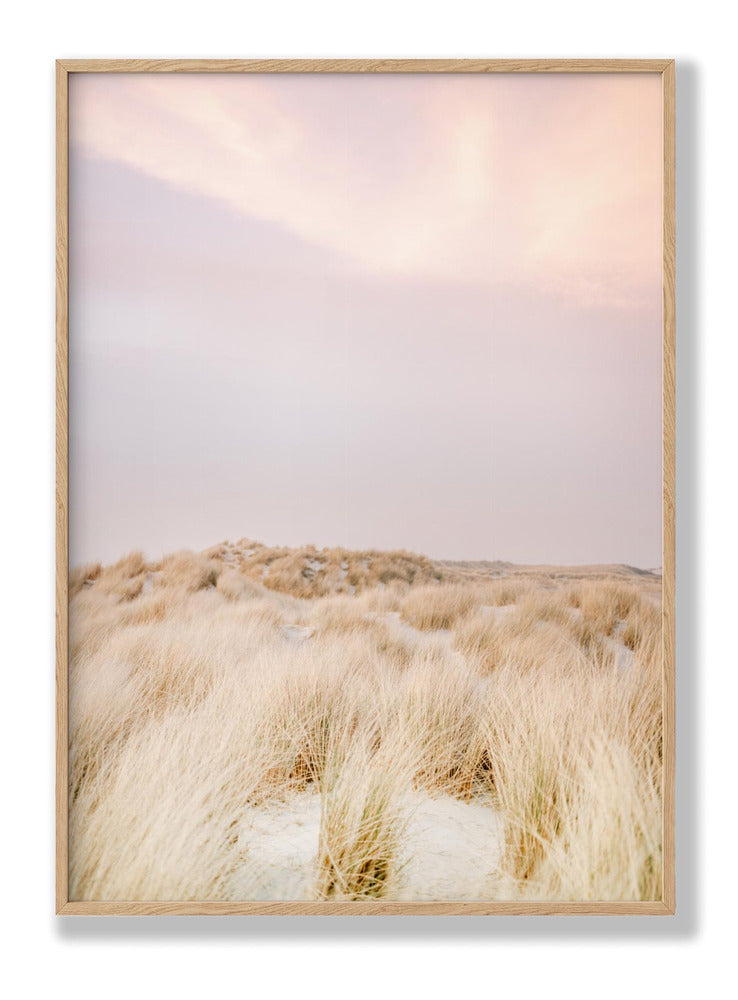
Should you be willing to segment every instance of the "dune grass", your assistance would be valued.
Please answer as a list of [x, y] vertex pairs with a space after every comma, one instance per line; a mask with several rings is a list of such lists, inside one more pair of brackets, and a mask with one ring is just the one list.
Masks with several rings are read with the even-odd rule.
[[401, 807], [403, 796], [411, 786], [409, 768], [398, 765], [398, 758], [374, 746], [370, 731], [347, 741], [342, 748], [336, 747], [329, 756], [322, 780], [321, 817], [317, 864], [316, 894], [318, 898], [353, 900], [385, 898], [392, 895], [397, 886], [401, 868], [400, 855], [404, 823]]
[[[286, 590], [270, 587], [257, 569], [260, 547], [244, 542], [198, 554], [179, 553], [150, 565], [136, 553], [109, 567], [86, 566], [75, 573], [70, 613], [70, 890], [72, 899], [231, 899], [251, 863], [241, 831], [250, 811], [312, 787], [321, 795], [321, 824], [312, 883], [314, 899], [398, 898], [402, 890], [403, 801], [416, 790], [491, 804], [501, 814], [504, 842], [500, 863], [480, 858], [480, 868], [498, 899], [656, 899], [661, 893], [661, 631], [653, 581], [517, 579], [508, 581], [459, 576], [404, 553], [366, 556], [332, 549], [325, 558], [335, 589], [315, 594], [313, 574], [324, 551], [287, 549], [276, 566]], [[370, 575], [352, 594], [344, 589], [352, 567]], [[297, 641], [282, 625], [310, 625], [311, 636]], [[627, 670], [616, 653], [628, 650]]]

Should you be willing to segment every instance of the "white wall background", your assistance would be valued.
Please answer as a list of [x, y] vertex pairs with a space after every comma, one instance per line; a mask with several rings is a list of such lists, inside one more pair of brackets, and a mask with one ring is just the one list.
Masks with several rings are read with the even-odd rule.
[[[736, 519], [735, 470], [736, 323], [734, 314], [736, 203], [734, 40], [724, 3], [624, 1], [604, 5], [585, 0], [533, 0], [525, 5], [466, 0], [443, 4], [427, 0], [315, 0], [311, 3], [143, 0], [109, 4], [68, 0], [6, 7], [3, 13], [1, 203], [2, 354], [0, 391], [3, 467], [1, 560], [3, 632], [1, 854], [3, 978], [13, 996], [123, 997], [269, 995], [437, 996], [477, 994], [523, 997], [649, 997], [665, 989], [721, 995], [730, 979], [736, 905], [734, 716], [736, 703], [735, 606]], [[678, 915], [674, 918], [526, 918], [347, 920], [216, 918], [54, 918], [53, 913], [53, 578], [53, 60], [57, 57], [146, 56], [675, 56], [679, 61], [679, 354]]]

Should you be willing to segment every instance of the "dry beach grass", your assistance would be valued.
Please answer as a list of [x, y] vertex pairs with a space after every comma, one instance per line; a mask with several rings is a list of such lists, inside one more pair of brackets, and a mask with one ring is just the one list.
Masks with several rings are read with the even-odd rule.
[[87, 565], [72, 572], [70, 582], [70, 898], [81, 900], [189, 900], [278, 898], [280, 881], [266, 890], [250, 831], [282, 810], [318, 802], [314, 848], [300, 880], [300, 893], [315, 899], [426, 898], [421, 865], [408, 856], [413, 801], [495, 818], [488, 841], [476, 839], [471, 882], [455, 890], [452, 876], [445, 890], [489, 899], [590, 900], [658, 899], [661, 895], [661, 639], [660, 576], [619, 567], [557, 568], [438, 563], [407, 553], [272, 549], [244, 541], [148, 563], [136, 552], [112, 566]]

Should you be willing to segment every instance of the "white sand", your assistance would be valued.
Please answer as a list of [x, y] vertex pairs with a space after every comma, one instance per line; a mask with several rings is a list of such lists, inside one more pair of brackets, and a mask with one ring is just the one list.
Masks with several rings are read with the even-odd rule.
[[418, 649], [436, 647], [440, 644], [453, 652], [453, 633], [447, 629], [428, 630], [424, 631], [416, 628], [402, 619], [400, 612], [393, 611], [391, 612], [371, 612], [364, 616], [368, 620], [381, 622], [386, 625], [392, 634], [401, 639], [410, 647]]
[[626, 673], [632, 670], [635, 660], [635, 653], [622, 642], [622, 635], [625, 625], [625, 621], [619, 621], [611, 637], [603, 636], [605, 643], [613, 654], [615, 659], [618, 671], [622, 673]]
[[271, 803], [263, 807], [250, 810], [239, 832], [239, 847], [244, 850], [247, 866], [242, 877], [235, 875], [233, 889], [236, 898], [263, 900], [303, 900], [309, 898], [318, 846], [318, 834], [320, 822], [320, 795], [308, 792], [297, 795], [285, 802]]
[[460, 666], [465, 666], [464, 656], [454, 648], [454, 633], [448, 629], [440, 629], [423, 631], [402, 620], [400, 612], [387, 612], [385, 613], [370, 613], [365, 618], [382, 622], [387, 626], [391, 633], [402, 640], [410, 648], [429, 651], [441, 649]]
[[283, 637], [288, 641], [297, 643], [305, 641], [313, 637], [315, 631], [315, 627], [296, 625], [298, 624], [286, 624], [279, 627]]
[[[501, 851], [502, 826], [498, 815], [490, 805], [480, 802], [465, 803], [447, 796], [432, 798], [428, 794], [416, 792], [405, 798], [401, 813], [407, 825], [400, 856], [400, 883], [395, 898], [409, 900], [484, 899], [492, 894]], [[270, 804], [250, 810], [239, 832], [239, 846], [244, 852], [246, 867], [233, 878], [234, 898], [266, 900], [303, 900], [311, 897], [318, 848], [320, 821], [320, 795], [312, 790], [296, 794], [286, 801]]]
[[319, 559], [309, 559], [311, 558], [305, 560], [305, 564], [302, 573], [303, 579], [310, 580], [314, 579], [317, 574], [323, 570], [325, 563]]
[[[621, 638], [625, 625], [625, 620], [619, 620], [611, 636], [600, 633], [604, 645], [613, 655], [617, 669], [621, 673], [627, 673], [632, 670], [635, 660], [635, 654], [622, 642]], [[573, 607], [569, 612], [572, 618], [579, 622], [583, 622], [583, 616], [581, 610]]]

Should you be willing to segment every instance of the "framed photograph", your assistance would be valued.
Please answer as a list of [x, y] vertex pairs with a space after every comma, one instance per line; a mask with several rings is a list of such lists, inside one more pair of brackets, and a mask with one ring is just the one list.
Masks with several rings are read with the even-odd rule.
[[670, 60], [101, 61], [57, 62], [57, 913], [68, 914], [674, 914], [674, 569], [675, 328], [674, 63]]

